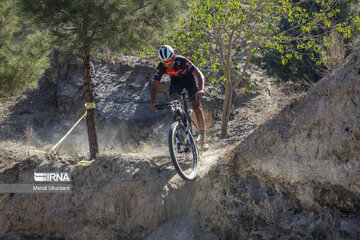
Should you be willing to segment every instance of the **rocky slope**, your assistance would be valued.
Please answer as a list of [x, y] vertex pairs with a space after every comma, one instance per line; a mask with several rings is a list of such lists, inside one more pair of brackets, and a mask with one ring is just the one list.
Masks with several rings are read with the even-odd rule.
[[[170, 111], [160, 111], [154, 112], [148, 108], [150, 100], [150, 88], [154, 73], [154, 67], [155, 61], [133, 57], [124, 57], [111, 62], [92, 62], [92, 77], [96, 108], [97, 133], [101, 150], [121, 146], [121, 150], [141, 147], [139, 143], [152, 140], [156, 140], [163, 137], [165, 131], [161, 128], [171, 120]], [[61, 67], [48, 69], [44, 75], [39, 81], [39, 88], [28, 92], [24, 97], [18, 97], [0, 107], [1, 119], [0, 140], [20, 140], [28, 142], [40, 148], [45, 149], [47, 144], [57, 142], [85, 112], [85, 101], [82, 89], [82, 66], [78, 63], [70, 61]], [[88, 152], [86, 127], [83, 120], [63, 144], [63, 148], [76, 152], [86, 153]], [[205, 108], [211, 118], [220, 116], [221, 102], [220, 90], [208, 84], [207, 95], [202, 101]], [[158, 102], [169, 102], [168, 92], [169, 78], [164, 78], [159, 87], [157, 98]]]
[[357, 48], [347, 59], [345, 63], [322, 79], [308, 92], [257, 129], [233, 150], [223, 164], [213, 168], [214, 174], [218, 180], [206, 180], [218, 190], [209, 192], [209, 197], [202, 198], [199, 214], [204, 226], [214, 226], [222, 232], [222, 238], [247, 239], [251, 238], [258, 239], [360, 239], [360, 151], [360, 48]]
[[[269, 80], [260, 74], [253, 74], [254, 81], [272, 88], [273, 97], [264, 93], [239, 98], [230, 123], [230, 138], [221, 141], [213, 134], [211, 150], [203, 154], [198, 178], [192, 182], [185, 182], [175, 173], [168, 156], [166, 145], [159, 144], [141, 152], [121, 153], [104, 152], [89, 168], [78, 168], [74, 164], [78, 159], [70, 156], [60, 155], [44, 155], [29, 151], [29, 146], [22, 150], [26, 153], [20, 156], [13, 153], [12, 143], [7, 143], [1, 149], [3, 156], [7, 156], [7, 162], [17, 162], [0, 169], [0, 183], [33, 183], [33, 172], [66, 171], [71, 174], [72, 193], [40, 194], [0, 194], [0, 235], [5, 239], [284, 239], [360, 239], [359, 147], [360, 123], [360, 48], [357, 48], [342, 66], [326, 76], [308, 92], [294, 101], [269, 84]], [[214, 133], [219, 128], [215, 113], [215, 119], [210, 129]]]

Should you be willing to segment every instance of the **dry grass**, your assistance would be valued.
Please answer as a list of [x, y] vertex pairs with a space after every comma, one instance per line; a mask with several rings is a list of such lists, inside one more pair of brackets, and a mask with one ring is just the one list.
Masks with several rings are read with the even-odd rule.
[[76, 149], [70, 148], [64, 148], [60, 147], [57, 151], [56, 149], [56, 153], [57, 155], [72, 156], [78, 157], [79, 155], [78, 151], [74, 150]]
[[32, 142], [33, 136], [33, 129], [31, 125], [28, 125], [25, 133], [26, 135], [26, 145], [30, 146]]
[[122, 146], [108, 146], [101, 151], [104, 153], [114, 155], [124, 153], [132, 153], [136, 152], [144, 154], [148, 154], [152, 152], [154, 147], [151, 143], [145, 142], [143, 143], [138, 143], [140, 144], [132, 143], [127, 143], [126, 145]]
[[326, 52], [323, 56], [323, 58], [327, 58], [327, 60], [325, 63], [326, 68], [330, 71], [341, 65], [341, 63], [343, 63], [345, 57], [344, 40], [342, 36], [340, 35], [336, 29], [333, 29], [330, 34], [329, 39], [329, 43], [327, 47], [326, 45]]
[[[204, 110], [203, 110], [205, 121], [205, 126], [207, 130], [209, 127], [213, 122], [213, 117], [212, 112]], [[197, 120], [194, 112], [192, 110], [191, 117], [191, 118], [198, 127], [198, 125]]]
[[206, 111], [204, 111], [205, 123], [207, 129], [213, 122], [213, 117], [212, 112]]
[[236, 99], [246, 94], [246, 89], [244, 88], [239, 89], [236, 93]]
[[127, 144], [124, 148], [124, 151], [129, 152], [134, 152], [136, 148], [135, 145], [131, 144]]
[[142, 143], [144, 144], [141, 144], [139, 151], [140, 153], [147, 154], [151, 153], [153, 149], [153, 145], [152, 147], [151, 144], [147, 143]]

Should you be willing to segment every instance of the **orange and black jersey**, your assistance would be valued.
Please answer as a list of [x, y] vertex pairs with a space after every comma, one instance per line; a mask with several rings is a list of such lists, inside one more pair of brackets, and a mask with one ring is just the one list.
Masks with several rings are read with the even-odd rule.
[[182, 56], [177, 56], [174, 58], [175, 64], [174, 62], [174, 67], [171, 69], [166, 68], [164, 64], [161, 62], [158, 64], [155, 75], [154, 80], [156, 80], [160, 81], [163, 75], [163, 74], [167, 74], [171, 76], [171, 80], [179, 80], [184, 77], [193, 72], [196, 68], [194, 64], [189, 60]]

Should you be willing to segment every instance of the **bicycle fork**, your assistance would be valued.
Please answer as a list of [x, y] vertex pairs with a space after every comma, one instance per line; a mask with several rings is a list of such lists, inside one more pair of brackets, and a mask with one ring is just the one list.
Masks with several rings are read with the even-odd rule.
[[[189, 152], [190, 148], [190, 141], [189, 130], [186, 124], [186, 122], [184, 122], [185, 128], [185, 137], [183, 132], [181, 129], [177, 129], [175, 134], [176, 138], [177, 148], [177, 152], [180, 153]], [[184, 145], [184, 149], [181, 149], [181, 145]], [[186, 144], [184, 144], [184, 140], [186, 139]], [[180, 121], [179, 121], [180, 123], [182, 122]]]
[[[186, 144], [184, 144], [184, 149], [181, 149], [181, 138], [185, 138], [183, 137], [185, 136], [179, 136], [178, 131], [176, 134], [177, 150], [178, 153], [184, 153], [184, 152], [186, 153], [190, 151], [190, 142], [189, 137], [187, 132], [186, 134]], [[181, 135], [183, 133], [179, 134]]]

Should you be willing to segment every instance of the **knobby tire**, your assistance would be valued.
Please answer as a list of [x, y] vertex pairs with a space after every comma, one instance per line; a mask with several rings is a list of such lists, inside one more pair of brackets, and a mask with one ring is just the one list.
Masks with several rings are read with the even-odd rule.
[[185, 126], [181, 123], [175, 121], [171, 126], [169, 132], [169, 149], [172, 161], [175, 168], [177, 172], [183, 179], [188, 180], [193, 180], [196, 176], [198, 169], [198, 153], [196, 145], [192, 135], [189, 131], [190, 146], [188, 146], [185, 139], [185, 143], [180, 143], [181, 150], [187, 147], [189, 148], [188, 152], [178, 153], [178, 144], [176, 141], [176, 134], [180, 132], [184, 133], [186, 138], [185, 130]]

